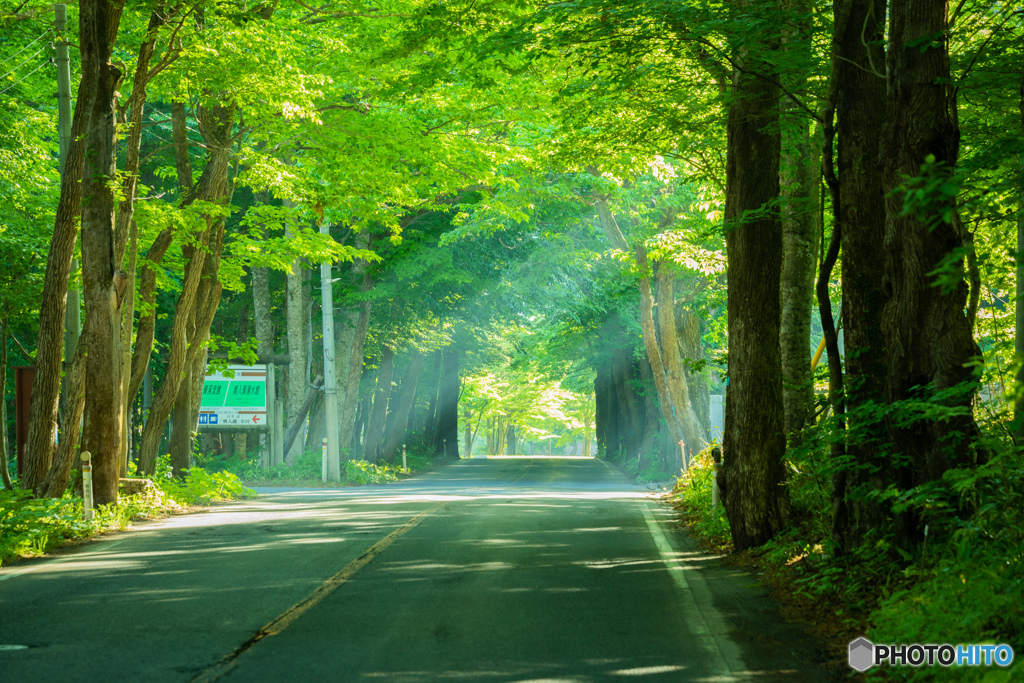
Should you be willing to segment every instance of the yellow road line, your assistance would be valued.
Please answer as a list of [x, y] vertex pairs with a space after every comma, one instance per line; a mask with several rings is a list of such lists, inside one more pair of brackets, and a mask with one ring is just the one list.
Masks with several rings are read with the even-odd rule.
[[319, 586], [305, 599], [297, 603], [257, 631], [243, 644], [194, 678], [192, 683], [210, 683], [224, 676], [236, 667], [238, 657], [264, 638], [280, 633], [305, 613], [324, 599], [342, 585], [377, 556], [404, 534], [419, 524], [425, 516], [441, 507], [446, 502], [440, 502], [430, 508], [416, 515], [405, 524], [380, 540], [334, 575]]

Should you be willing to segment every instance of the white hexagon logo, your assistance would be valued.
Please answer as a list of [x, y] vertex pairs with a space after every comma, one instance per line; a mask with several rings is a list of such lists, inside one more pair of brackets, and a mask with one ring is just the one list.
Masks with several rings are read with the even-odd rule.
[[849, 645], [849, 650], [848, 661], [850, 666], [859, 672], [863, 672], [870, 668], [873, 664], [874, 656], [874, 647], [872, 643], [865, 638], [861, 637], [853, 641]]

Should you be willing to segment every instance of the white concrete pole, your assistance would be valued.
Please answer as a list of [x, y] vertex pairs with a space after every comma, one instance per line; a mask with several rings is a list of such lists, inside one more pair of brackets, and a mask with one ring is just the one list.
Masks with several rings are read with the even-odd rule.
[[[321, 283], [323, 342], [324, 354], [325, 404], [327, 455], [326, 480], [340, 482], [339, 432], [337, 400], [337, 379], [335, 355], [332, 284], [332, 270], [330, 260], [321, 264]], [[329, 235], [329, 223], [325, 220], [320, 227], [321, 234]]]

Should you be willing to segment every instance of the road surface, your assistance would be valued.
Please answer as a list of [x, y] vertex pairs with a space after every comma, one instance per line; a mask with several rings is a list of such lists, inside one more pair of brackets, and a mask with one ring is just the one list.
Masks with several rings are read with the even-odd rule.
[[7, 681], [494, 681], [717, 681], [828, 680], [816, 663], [820, 652], [798, 627], [785, 625], [754, 580], [700, 552], [673, 522], [671, 511], [630, 485], [621, 474], [600, 460], [559, 458], [468, 459], [396, 485], [328, 490], [267, 489], [260, 498], [161, 521], [58, 556], [0, 569], [0, 679]]

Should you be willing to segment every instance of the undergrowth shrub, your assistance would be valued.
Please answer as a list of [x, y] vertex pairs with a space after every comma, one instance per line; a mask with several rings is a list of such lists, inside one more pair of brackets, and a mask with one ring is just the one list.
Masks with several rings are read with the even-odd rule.
[[693, 520], [693, 525], [697, 533], [719, 547], [731, 543], [729, 527], [723, 506], [719, 505], [716, 509], [712, 509], [712, 489], [714, 472], [710, 446], [696, 455], [692, 460], [689, 469], [678, 478], [672, 492], [673, 498]]

